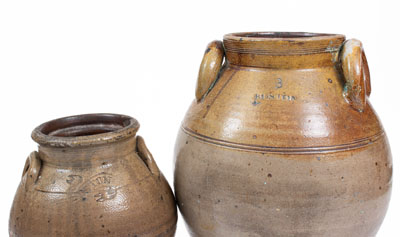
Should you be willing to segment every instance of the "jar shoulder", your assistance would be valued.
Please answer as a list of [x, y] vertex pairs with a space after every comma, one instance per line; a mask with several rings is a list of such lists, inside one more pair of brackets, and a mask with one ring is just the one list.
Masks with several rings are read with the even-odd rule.
[[183, 127], [187, 130], [203, 136], [225, 141], [247, 145], [282, 147], [332, 146], [353, 143], [360, 140], [369, 139], [383, 133], [383, 128], [369, 101], [364, 111], [360, 112], [351, 107], [344, 96], [344, 81], [342, 77], [334, 67], [288, 70], [251, 68], [251, 67], [228, 66], [224, 71], [215, 85], [201, 101], [194, 101], [189, 109], [183, 122]]

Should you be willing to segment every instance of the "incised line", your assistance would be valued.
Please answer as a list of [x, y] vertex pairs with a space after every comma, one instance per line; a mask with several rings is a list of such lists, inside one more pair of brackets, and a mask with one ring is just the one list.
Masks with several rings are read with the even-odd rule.
[[204, 142], [209, 143], [220, 146], [247, 151], [257, 152], [266, 153], [264, 152], [273, 153], [292, 153], [297, 154], [320, 153], [336, 152], [348, 150], [355, 149], [368, 145], [384, 136], [384, 132], [382, 131], [373, 136], [357, 140], [351, 143], [338, 145], [328, 146], [304, 147], [276, 147], [257, 145], [240, 143], [230, 142], [200, 134], [188, 128], [182, 127], [183, 132]]

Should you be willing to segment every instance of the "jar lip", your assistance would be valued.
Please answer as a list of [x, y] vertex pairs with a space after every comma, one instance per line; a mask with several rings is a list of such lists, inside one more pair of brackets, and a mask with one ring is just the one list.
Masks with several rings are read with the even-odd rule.
[[341, 34], [318, 33], [308, 32], [272, 32], [265, 31], [267, 32], [243, 32], [231, 33], [224, 35], [224, 40], [252, 41], [308, 41], [329, 40], [333, 40], [338, 39], [345, 38], [345, 36]]
[[45, 122], [34, 129], [31, 136], [33, 140], [42, 146], [59, 147], [79, 147], [99, 145], [115, 142], [131, 137], [135, 136], [140, 126], [137, 120], [132, 117], [125, 115], [106, 113], [97, 113], [95, 114], [86, 114], [64, 117]]
[[[236, 65], [261, 67], [280, 68], [284, 67], [289, 68], [291, 67], [306, 68], [313, 64], [326, 65], [331, 63], [336, 60], [337, 53], [339, 52], [345, 40], [345, 36], [338, 34], [312, 33], [302, 32], [244, 32], [240, 33], [233, 33], [225, 35], [223, 39], [225, 54], [227, 61]], [[307, 55], [307, 59], [303, 60], [298, 56], [304, 56]], [[313, 58], [312, 55], [319, 55]]]

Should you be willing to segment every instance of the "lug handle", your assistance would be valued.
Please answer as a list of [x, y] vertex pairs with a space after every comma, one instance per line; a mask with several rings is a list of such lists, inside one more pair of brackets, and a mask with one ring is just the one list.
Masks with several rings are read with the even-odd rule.
[[363, 112], [367, 103], [367, 99], [371, 92], [370, 75], [368, 64], [362, 44], [359, 40], [351, 39], [344, 42], [341, 49], [339, 59], [340, 57], [340, 61], [341, 67], [345, 81], [344, 95], [348, 102], [352, 107], [360, 112]]
[[216, 40], [209, 43], [203, 57], [200, 67], [197, 81], [196, 90], [195, 96], [197, 101], [199, 101], [205, 97], [212, 88], [217, 80], [220, 70], [221, 70], [224, 58], [224, 54], [223, 42]]
[[30, 187], [36, 183], [38, 179], [40, 170], [41, 168], [41, 161], [38, 155], [38, 152], [35, 151], [31, 152], [31, 153], [26, 160], [22, 176], [22, 183], [25, 187], [25, 190], [28, 191]]
[[144, 162], [152, 174], [157, 175], [155, 176], [160, 176], [160, 171], [157, 165], [154, 160], [153, 156], [152, 155], [148, 149], [145, 143], [143, 138], [141, 136], [137, 136], [137, 152], [142, 161]]

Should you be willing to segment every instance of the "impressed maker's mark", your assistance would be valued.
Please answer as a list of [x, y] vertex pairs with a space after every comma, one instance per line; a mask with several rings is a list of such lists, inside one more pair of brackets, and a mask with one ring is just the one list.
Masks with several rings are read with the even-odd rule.
[[285, 93], [279, 94], [267, 93], [269, 94], [258, 94], [258, 93], [254, 95], [252, 103], [255, 106], [259, 104], [264, 100], [275, 100], [290, 101], [294, 101], [297, 99], [296, 96], [290, 95], [286, 95]]

